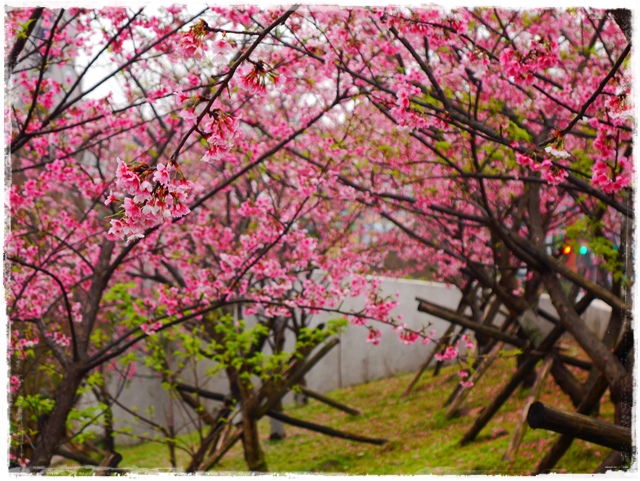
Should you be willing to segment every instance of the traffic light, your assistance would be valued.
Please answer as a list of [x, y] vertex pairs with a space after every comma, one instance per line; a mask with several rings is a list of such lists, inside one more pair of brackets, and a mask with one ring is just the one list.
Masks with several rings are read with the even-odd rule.
[[588, 252], [588, 247], [585, 245], [581, 245], [579, 249], [579, 253], [582, 255], [586, 255]]
[[569, 245], [564, 245], [562, 249], [562, 254], [566, 255], [570, 255], [572, 251], [572, 247]]

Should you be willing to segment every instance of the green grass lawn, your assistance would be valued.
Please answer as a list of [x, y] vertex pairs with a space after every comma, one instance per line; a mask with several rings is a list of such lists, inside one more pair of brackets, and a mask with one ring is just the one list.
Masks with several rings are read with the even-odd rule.
[[[390, 440], [386, 445], [378, 446], [339, 439], [286, 425], [287, 438], [279, 441], [269, 441], [269, 421], [265, 417], [259, 425], [267, 463], [271, 472], [335, 473], [356, 474], [497, 474], [528, 475], [556, 438], [556, 434], [541, 430], [527, 430], [517, 458], [514, 462], [503, 462], [502, 458], [528, 393], [519, 389], [494, 417], [474, 442], [462, 447], [457, 443], [475, 419], [476, 413], [446, 421], [444, 403], [459, 379], [455, 373], [459, 368], [452, 366], [445, 369], [435, 378], [430, 370], [407, 398], [400, 395], [413, 377], [412, 373], [330, 392], [329, 396], [362, 411], [362, 416], [351, 416], [312, 399], [303, 407], [285, 406], [288, 415], [346, 431]], [[170, 468], [168, 449], [160, 444], [146, 443], [136, 446], [118, 448], [123, 457], [120, 467], [134, 471], [139, 470]], [[485, 406], [516, 369], [514, 358], [503, 358], [498, 361], [472, 391], [466, 401], [468, 408]], [[592, 473], [609, 451], [605, 448], [577, 440], [556, 467], [557, 472]], [[237, 443], [214, 470], [222, 472], [246, 472], [241, 443]], [[541, 401], [555, 406], [571, 409], [570, 401], [549, 376]], [[606, 394], [601, 405], [600, 419], [613, 420], [613, 407]], [[184, 465], [187, 459], [186, 453], [178, 452], [178, 463]], [[195, 438], [187, 436], [180, 439], [185, 446], [191, 444]]]

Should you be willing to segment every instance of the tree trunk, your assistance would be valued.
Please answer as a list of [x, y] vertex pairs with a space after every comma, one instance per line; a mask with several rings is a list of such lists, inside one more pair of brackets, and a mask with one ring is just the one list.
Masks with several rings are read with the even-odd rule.
[[107, 405], [105, 413], [104, 424], [103, 422], [104, 430], [104, 438], [103, 436], [104, 449], [108, 452], [113, 452], [115, 449], [115, 436], [114, 425], [113, 410], [111, 405]]
[[[525, 389], [530, 389], [534, 386], [536, 378], [536, 371], [532, 369], [525, 375], [522, 381], [522, 387]], [[516, 356], [516, 363], [517, 369], [521, 367], [527, 358], [528, 354], [522, 353]], [[522, 339], [526, 339], [526, 337], [520, 328], [517, 332], [518, 337]]]
[[[281, 440], [285, 438], [286, 434], [283, 422], [279, 420], [274, 418], [270, 418], [270, 433], [269, 440]], [[279, 413], [283, 412], [282, 400], [281, 399], [277, 401], [272, 409]]]
[[619, 379], [610, 386], [611, 398], [614, 403], [616, 408], [615, 413], [615, 423], [625, 427], [631, 427], [632, 419], [633, 389], [633, 378], [631, 373], [627, 373], [625, 376]]
[[242, 438], [244, 450], [244, 455], [249, 471], [256, 472], [268, 472], [268, 469], [264, 455], [260, 445], [257, 423], [256, 419], [252, 416], [243, 416], [243, 433]]
[[[94, 394], [97, 400], [105, 405], [104, 419], [103, 424], [104, 429], [103, 438], [103, 448], [106, 452], [110, 453], [115, 451], [115, 433], [114, 428], [113, 405], [109, 398], [109, 393], [105, 382], [97, 388], [94, 388]], [[100, 374], [105, 378], [104, 366], [99, 366]]]
[[42, 429], [34, 448], [32, 459], [30, 460], [29, 469], [33, 472], [40, 472], [49, 466], [52, 458], [66, 437], [66, 423], [68, 415], [76, 401], [77, 391], [82, 382], [83, 374], [77, 367], [71, 366], [66, 372], [54, 395], [55, 406], [43, 425]]
[[633, 386], [633, 382], [631, 374], [627, 372], [623, 364], [616, 356], [612, 354], [610, 348], [605, 344], [591, 331], [568, 303], [560, 285], [554, 275], [545, 274], [543, 278], [552, 302], [556, 308], [562, 323], [591, 358], [597, 368], [603, 372], [607, 379], [611, 388], [612, 401], [615, 405], [615, 418], [617, 423], [623, 426], [629, 427], [631, 423], [631, 417]]
[[554, 353], [554, 358], [551, 372], [556, 382], [564, 392], [568, 394], [574, 406], [577, 407], [585, 396], [585, 389], [583, 386], [575, 377], [564, 365], [557, 354], [558, 353]]
[[257, 415], [257, 400], [252, 391], [249, 387], [243, 385], [241, 380], [240, 385], [242, 404], [242, 424], [243, 430], [242, 439], [244, 451], [244, 455], [249, 471], [254, 472], [268, 472], [267, 464], [260, 444], [258, 428], [257, 422], [259, 418]]
[[[299, 407], [304, 406], [308, 404], [308, 396], [302, 392], [298, 392], [294, 391], [294, 401], [295, 405]], [[303, 387], [307, 386], [306, 385], [306, 379], [303, 377], [300, 382], [299, 385]]]
[[605, 345], [587, 326], [584, 320], [580, 318], [566, 297], [558, 280], [554, 275], [546, 274], [542, 276], [552, 302], [557, 311], [562, 324], [573, 336], [578, 343], [592, 360], [595, 366], [603, 372], [612, 386], [618, 382], [626, 375], [626, 371], [624, 367], [617, 357], [612, 355], [610, 348]]

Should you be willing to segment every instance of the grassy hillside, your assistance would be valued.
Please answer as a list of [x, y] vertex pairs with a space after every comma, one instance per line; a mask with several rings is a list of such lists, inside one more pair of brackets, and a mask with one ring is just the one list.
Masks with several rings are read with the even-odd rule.
[[[351, 416], [313, 400], [303, 407], [287, 406], [284, 411], [291, 416], [354, 433], [389, 439], [383, 447], [333, 438], [287, 425], [287, 437], [280, 441], [268, 441], [269, 425], [266, 418], [261, 421], [260, 428], [269, 469], [273, 472], [292, 472], [370, 474], [529, 474], [557, 436], [547, 431], [527, 429], [517, 460], [503, 463], [502, 458], [528, 392], [520, 389], [503, 407], [473, 443], [460, 448], [458, 441], [473, 422], [479, 408], [485, 405], [515, 370], [515, 359], [503, 357], [474, 389], [467, 400], [467, 415], [451, 420], [445, 420], [443, 404], [458, 381], [456, 366], [445, 368], [437, 378], [427, 372], [412, 394], [405, 398], [400, 396], [414, 374], [409, 374], [334, 391], [330, 396], [363, 412], [361, 416]], [[125, 456], [120, 466], [134, 471], [138, 470], [170, 468], [167, 448], [159, 444], [146, 443], [138, 446], [118, 449]], [[577, 440], [557, 466], [557, 472], [591, 473], [608, 453], [608, 449]], [[246, 470], [240, 443], [227, 454], [216, 470], [225, 472]], [[541, 401], [570, 409], [570, 402], [549, 376]], [[601, 405], [601, 419], [613, 421], [613, 408], [606, 394]], [[184, 465], [187, 456], [181, 451], [177, 459]], [[191, 441], [186, 437], [179, 441], [187, 447]], [[584, 379], [585, 372], [575, 371]]]

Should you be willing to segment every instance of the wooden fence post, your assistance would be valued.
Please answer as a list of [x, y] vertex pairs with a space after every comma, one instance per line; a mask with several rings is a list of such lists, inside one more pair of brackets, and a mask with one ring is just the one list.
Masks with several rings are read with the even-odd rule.
[[539, 371], [534, 384], [521, 413], [521, 417], [515, 429], [509, 445], [503, 457], [503, 461], [513, 461], [517, 453], [527, 427], [527, 415], [532, 404], [537, 401], [543, 389], [547, 377], [554, 361], [552, 356], [548, 355]]
[[[477, 370], [470, 376], [469, 380], [475, 384], [476, 384], [492, 364], [498, 356], [500, 351], [504, 347], [504, 342], [498, 342], [487, 356], [481, 363]], [[464, 388], [459, 391], [457, 396], [451, 402], [445, 414], [445, 418], [449, 419], [455, 416], [456, 413], [470, 391], [470, 388]]]

